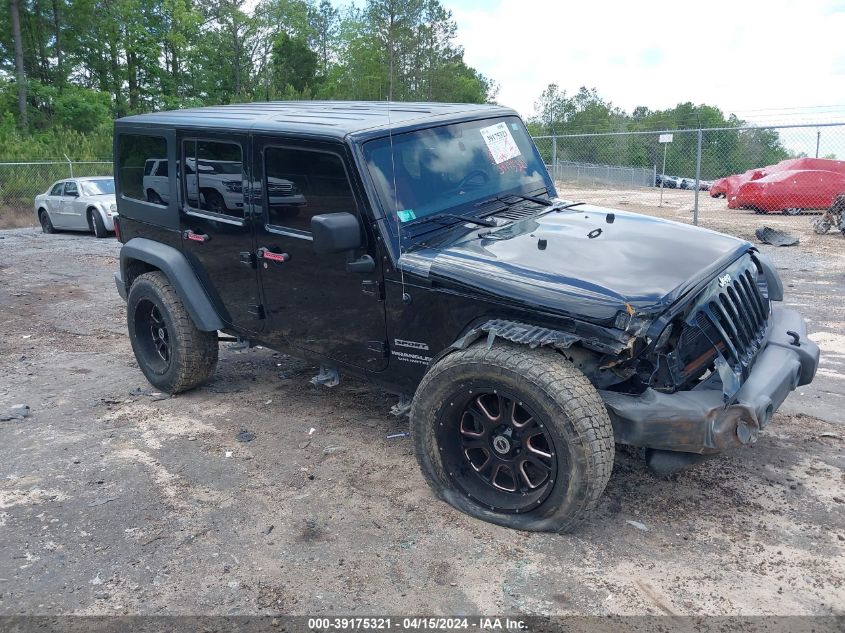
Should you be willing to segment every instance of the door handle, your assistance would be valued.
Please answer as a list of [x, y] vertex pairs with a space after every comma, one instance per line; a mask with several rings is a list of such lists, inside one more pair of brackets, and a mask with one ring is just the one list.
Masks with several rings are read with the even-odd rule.
[[191, 230], [187, 230], [183, 232], [183, 238], [187, 240], [194, 241], [200, 243], [204, 243], [210, 241], [210, 236], [206, 234], [198, 234]]
[[276, 253], [265, 247], [262, 247], [257, 250], [257, 258], [277, 263], [283, 263], [288, 262], [291, 258], [288, 253]]

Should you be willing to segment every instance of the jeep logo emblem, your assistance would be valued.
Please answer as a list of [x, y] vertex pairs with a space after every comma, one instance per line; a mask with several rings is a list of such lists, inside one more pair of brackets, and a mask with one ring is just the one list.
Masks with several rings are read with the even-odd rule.
[[718, 278], [718, 281], [719, 287], [724, 288], [730, 284], [732, 280], [731, 275], [726, 273], [726, 274]]
[[494, 438], [493, 443], [493, 447], [497, 453], [502, 454], [507, 454], [511, 448], [511, 444], [509, 440], [503, 435], [499, 435]]

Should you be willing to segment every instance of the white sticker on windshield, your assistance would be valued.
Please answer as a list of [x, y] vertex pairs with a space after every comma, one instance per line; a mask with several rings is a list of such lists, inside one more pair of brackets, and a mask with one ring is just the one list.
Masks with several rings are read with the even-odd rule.
[[492, 126], [486, 127], [479, 130], [492, 156], [494, 161], [497, 165], [521, 155], [520, 151], [510, 131], [503, 121]]

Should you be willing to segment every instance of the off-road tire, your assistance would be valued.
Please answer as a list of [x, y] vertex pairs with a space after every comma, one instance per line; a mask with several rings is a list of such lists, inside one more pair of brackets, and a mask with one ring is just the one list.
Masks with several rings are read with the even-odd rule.
[[[413, 445], [423, 474], [437, 496], [461, 511], [485, 521], [520, 530], [564, 532], [574, 529], [596, 505], [610, 477], [614, 460], [614, 439], [611, 423], [600, 396], [585, 376], [559, 353], [550, 349], [533, 349], [508, 343], [497, 343], [490, 349], [482, 343], [448, 355], [430, 368], [417, 389], [410, 413]], [[554, 445], [552, 449], [566, 458], [566, 477], [561, 473], [552, 484], [551, 490], [541, 504], [525, 511], [509, 512], [494, 511], [481, 505], [457, 485], [446, 468], [436, 426], [448, 418], [453, 394], [483, 386], [490, 385], [510, 392], [525, 400], [543, 420]]]
[[[200, 385], [213, 375], [218, 359], [218, 341], [216, 332], [205, 332], [197, 329], [181, 300], [165, 275], [158, 270], [141, 275], [135, 279], [129, 291], [127, 303], [127, 320], [130, 341], [140, 368], [150, 383], [163, 392], [174, 394], [186, 391]], [[144, 339], [143, 324], [139, 322], [139, 308], [153, 303], [164, 323], [170, 340], [169, 361], [154, 357], [148, 341]]]
[[92, 208], [88, 208], [88, 222], [90, 227], [96, 238], [104, 238], [110, 236], [103, 222], [99, 212]]
[[45, 209], [40, 209], [38, 214], [39, 222], [41, 226], [43, 233], [48, 234], [54, 234], [56, 231], [52, 223], [48, 213]]

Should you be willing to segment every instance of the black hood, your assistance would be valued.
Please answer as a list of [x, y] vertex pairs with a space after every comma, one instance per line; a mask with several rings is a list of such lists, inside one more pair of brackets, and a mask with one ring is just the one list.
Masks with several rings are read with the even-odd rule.
[[539, 217], [520, 221], [484, 236], [486, 229], [474, 230], [468, 236], [441, 248], [424, 248], [401, 255], [400, 265], [406, 271], [422, 275], [441, 285], [480, 290], [508, 301], [596, 321], [610, 321], [628, 304], [640, 313], [659, 313], [704, 279], [710, 278], [752, 246], [747, 242], [709, 230], [643, 215], [583, 205], [573, 209], [547, 213]]

